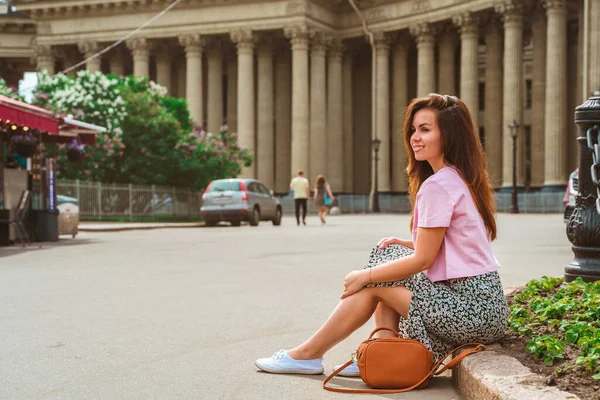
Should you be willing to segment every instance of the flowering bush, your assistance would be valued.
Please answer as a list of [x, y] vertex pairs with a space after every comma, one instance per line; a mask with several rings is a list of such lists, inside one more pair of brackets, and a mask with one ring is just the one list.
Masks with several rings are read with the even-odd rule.
[[14, 87], [9, 87], [4, 79], [0, 78], [0, 95], [2, 95], [16, 100], [23, 101], [24, 101], [22, 97], [20, 96], [18, 92], [18, 88]]
[[220, 132], [216, 134], [207, 132], [200, 126], [195, 126], [193, 130], [179, 141], [177, 145], [180, 155], [180, 168], [182, 172], [182, 178], [189, 182], [192, 186], [198, 189], [205, 188], [211, 180], [219, 178], [236, 177], [241, 171], [241, 166], [251, 166], [252, 160], [250, 152], [239, 147], [236, 133], [231, 133], [226, 125], [220, 128]]
[[122, 141], [122, 132], [120, 127], [126, 116], [125, 103], [120, 93], [121, 84], [119, 79], [108, 77], [99, 72], [79, 71], [75, 77], [70, 77], [63, 74], [49, 75], [46, 71], [38, 73], [38, 83], [32, 104], [67, 115], [82, 121], [98, 125], [107, 128], [107, 132], [98, 134], [96, 138], [96, 144], [81, 150], [85, 156], [83, 162], [74, 165], [69, 159], [67, 146], [61, 146], [57, 151], [57, 171], [59, 177], [74, 179], [114, 180], [121, 176], [122, 171], [119, 167], [125, 146]]

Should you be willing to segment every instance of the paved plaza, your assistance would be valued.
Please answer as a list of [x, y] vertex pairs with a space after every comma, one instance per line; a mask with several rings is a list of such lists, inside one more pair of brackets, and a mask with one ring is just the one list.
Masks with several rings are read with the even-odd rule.
[[[354, 215], [330, 217], [326, 226], [319, 226], [316, 217], [310, 217], [308, 227], [296, 227], [294, 218], [286, 216], [280, 228], [262, 221], [259, 227], [188, 228], [114, 232], [83, 232], [77, 237], [38, 249], [0, 248], [0, 399], [341, 399], [349, 396], [322, 391], [323, 376], [281, 376], [258, 372], [252, 361], [305, 340], [327, 318], [342, 292], [344, 274], [364, 265], [372, 245], [385, 236], [408, 237], [408, 215]], [[572, 256], [561, 215], [499, 215], [499, 238], [494, 245], [505, 287], [516, 286], [545, 274], [559, 276]], [[421, 399], [459, 399], [448, 377], [434, 378], [428, 389], [384, 398]], [[325, 359], [326, 373], [333, 365], [347, 360], [351, 352], [373, 327], [372, 321], [330, 352]], [[344, 384], [358, 386], [355, 379]]]

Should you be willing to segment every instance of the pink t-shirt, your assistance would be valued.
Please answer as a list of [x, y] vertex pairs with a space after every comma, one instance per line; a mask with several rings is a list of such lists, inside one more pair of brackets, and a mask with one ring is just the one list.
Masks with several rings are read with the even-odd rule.
[[477, 208], [467, 185], [462, 179], [457, 170], [452, 167], [444, 167], [424, 181], [417, 195], [415, 205], [412, 237], [416, 248], [418, 227], [427, 228], [446, 227], [445, 235], [440, 249], [431, 267], [424, 272], [432, 282], [456, 278], [480, 275], [498, 270], [500, 266], [493, 253], [487, 230]]

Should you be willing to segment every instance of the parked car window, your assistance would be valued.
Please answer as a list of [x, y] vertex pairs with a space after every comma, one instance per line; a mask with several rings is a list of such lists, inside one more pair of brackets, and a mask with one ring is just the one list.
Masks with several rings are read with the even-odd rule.
[[209, 192], [232, 191], [240, 191], [240, 183], [236, 181], [213, 181], [211, 186]]
[[269, 191], [263, 184], [260, 184], [258, 185], [262, 193], [268, 196], [270, 196], [270, 192]]
[[255, 182], [251, 182], [248, 186], [248, 189], [246, 189], [250, 192], [256, 193], [260, 193], [260, 191]]

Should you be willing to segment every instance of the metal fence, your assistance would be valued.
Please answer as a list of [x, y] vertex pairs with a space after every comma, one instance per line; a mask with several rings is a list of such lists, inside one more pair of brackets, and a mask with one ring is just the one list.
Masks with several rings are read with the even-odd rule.
[[[79, 199], [80, 218], [87, 220], [122, 220], [126, 221], [145, 220], [196, 220], [201, 218], [200, 210], [202, 193], [182, 188], [125, 184], [109, 184], [96, 182], [60, 180], [57, 184], [57, 194]], [[563, 193], [536, 192], [518, 193], [518, 210], [523, 213], [562, 213], [564, 208], [562, 201]], [[336, 197], [336, 204], [342, 213], [369, 213], [369, 196], [365, 194], [341, 194]], [[380, 211], [384, 213], [410, 213], [411, 209], [407, 195], [393, 194], [379, 194]], [[496, 193], [497, 212], [508, 212], [511, 200], [511, 193]], [[278, 197], [282, 205], [284, 214], [294, 214], [295, 210], [293, 196], [289, 194]], [[309, 214], [317, 214], [317, 208], [309, 200], [308, 209]]]
[[57, 194], [77, 198], [78, 200], [81, 219], [94, 220], [124, 220], [131, 221], [143, 219], [158, 220], [187, 220], [200, 218], [200, 210], [202, 193], [183, 188], [122, 184], [109, 184], [97, 182], [60, 180], [57, 184]]

